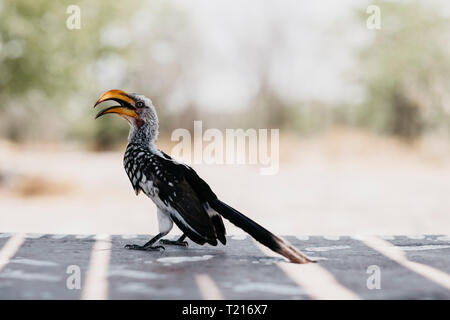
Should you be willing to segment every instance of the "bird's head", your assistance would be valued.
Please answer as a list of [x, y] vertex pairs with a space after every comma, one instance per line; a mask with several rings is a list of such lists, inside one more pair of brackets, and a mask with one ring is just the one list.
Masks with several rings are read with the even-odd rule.
[[101, 111], [96, 115], [96, 119], [106, 114], [116, 113], [128, 121], [132, 129], [130, 134], [131, 136], [134, 132], [141, 131], [140, 129], [148, 129], [151, 136], [150, 139], [153, 140], [156, 138], [158, 127], [158, 120], [155, 109], [150, 99], [142, 95], [131, 93], [127, 93], [121, 90], [114, 89], [106, 92], [98, 99], [94, 106], [94, 108], [103, 102], [111, 100], [116, 102], [120, 105], [109, 107]]

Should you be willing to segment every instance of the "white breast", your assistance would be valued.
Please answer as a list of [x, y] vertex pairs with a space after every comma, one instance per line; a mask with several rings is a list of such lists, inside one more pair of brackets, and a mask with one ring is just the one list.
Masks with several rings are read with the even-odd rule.
[[153, 182], [154, 181], [141, 179], [141, 180], [139, 183], [139, 185], [143, 192], [153, 200], [154, 196], [155, 197], [157, 189], [156, 186], [155, 188]]

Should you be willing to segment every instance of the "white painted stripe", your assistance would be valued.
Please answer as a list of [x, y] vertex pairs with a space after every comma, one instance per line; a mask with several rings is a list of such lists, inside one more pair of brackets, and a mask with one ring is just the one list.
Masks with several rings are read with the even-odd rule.
[[410, 236], [406, 236], [410, 239], [414, 239], [418, 240], [427, 238], [424, 236], [426, 235], [408, 235]]
[[129, 235], [124, 235], [120, 236], [123, 237], [121, 238], [125, 240], [130, 239], [134, 239], [138, 238], [138, 236], [134, 234], [127, 234]]
[[76, 235], [75, 238], [78, 239], [84, 239], [88, 238], [92, 236], [91, 234], [78, 234], [80, 235]]
[[108, 267], [110, 258], [111, 242], [111, 237], [108, 235], [96, 235], [96, 241], [91, 252], [90, 262], [81, 298], [84, 300], [104, 300], [108, 298]]
[[9, 261], [15, 254], [21, 246], [23, 243], [25, 239], [24, 234], [14, 234], [6, 243], [0, 250], [0, 271], [4, 268]]
[[435, 245], [431, 244], [433, 245], [426, 245], [408, 246], [401, 246], [400, 249], [404, 251], [422, 251], [433, 250], [446, 249], [450, 248], [450, 245]]
[[395, 246], [389, 242], [379, 238], [371, 236], [373, 237], [367, 237], [362, 240], [366, 245], [379, 252], [390, 259], [415, 272], [440, 285], [445, 287], [450, 290], [450, 275], [447, 273], [439, 270], [427, 265], [411, 261], [407, 257], [404, 251], [401, 250], [401, 248]]
[[[395, 240], [395, 236], [387, 235], [381, 235], [380, 238], [386, 240]], [[364, 239], [364, 236], [361, 238]]]
[[67, 236], [69, 235], [66, 234], [54, 234], [53, 236], [52, 234], [52, 239], [62, 239], [66, 237]]
[[27, 233], [25, 236], [25, 238], [34, 239], [38, 239], [42, 237], [43, 235], [44, 237], [44, 234], [38, 233]]
[[196, 282], [202, 296], [205, 300], [223, 300], [224, 298], [219, 289], [211, 278], [211, 277], [205, 274], [199, 274], [195, 276], [195, 278]]
[[340, 236], [323, 236], [324, 239], [327, 240], [335, 241], [340, 240]]
[[[286, 262], [277, 262], [276, 265], [281, 269], [313, 299], [326, 300], [354, 300], [361, 299], [357, 294], [340, 284], [332, 274], [318, 264], [317, 263], [301, 264], [297, 264]], [[256, 241], [254, 241], [261, 250], [268, 256], [280, 258], [280, 256]]]
[[318, 247], [308, 247], [303, 250], [307, 251], [318, 252], [323, 252], [327, 251], [336, 250], [351, 249], [351, 247], [346, 245], [336, 245], [336, 246]]
[[237, 235], [233, 235], [231, 238], [234, 240], [243, 240], [247, 239], [247, 235], [243, 234], [239, 234]]

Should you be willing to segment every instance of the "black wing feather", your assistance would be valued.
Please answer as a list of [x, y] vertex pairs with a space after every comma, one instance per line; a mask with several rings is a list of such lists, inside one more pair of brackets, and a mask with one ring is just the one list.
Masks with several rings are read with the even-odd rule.
[[[132, 169], [136, 166], [148, 180], [153, 181], [153, 185], [158, 191], [158, 196], [165, 205], [173, 208], [180, 216], [172, 215], [172, 219], [181, 230], [193, 241], [200, 244], [207, 242], [212, 245], [217, 245], [217, 237], [215, 228], [213, 222], [204, 208], [205, 203], [189, 181], [189, 176], [193, 174], [188, 172], [193, 169], [175, 162], [167, 155], [163, 153], [163, 156], [152, 153], [138, 145], [130, 145], [126, 153], [133, 159], [125, 162], [125, 166]], [[139, 173], [133, 172], [136, 170], [127, 170], [131, 182], [136, 191], [140, 189], [139, 182], [134, 183], [133, 179]]]

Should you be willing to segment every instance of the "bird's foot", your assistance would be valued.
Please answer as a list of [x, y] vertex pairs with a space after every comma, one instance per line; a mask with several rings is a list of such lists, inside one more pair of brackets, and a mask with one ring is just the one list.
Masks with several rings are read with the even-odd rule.
[[150, 251], [163, 251], [166, 249], [162, 246], [144, 246], [133, 244], [128, 244], [124, 246], [126, 247], [124, 248], [132, 250]]
[[186, 241], [173, 240], [161, 239], [159, 242], [166, 245], [173, 245], [186, 247], [188, 246], [188, 242]]

